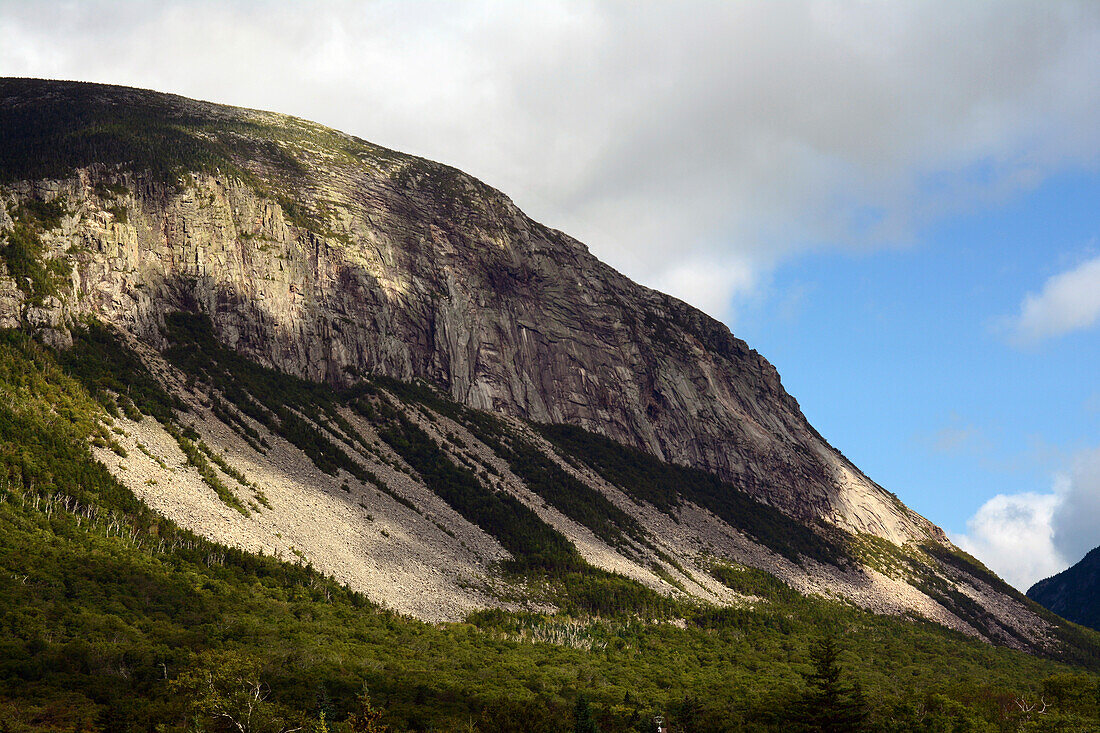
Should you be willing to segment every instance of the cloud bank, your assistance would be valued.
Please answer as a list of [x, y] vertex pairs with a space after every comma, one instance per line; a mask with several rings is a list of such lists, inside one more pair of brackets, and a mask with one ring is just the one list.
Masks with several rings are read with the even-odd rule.
[[903, 244], [918, 227], [945, 215], [1001, 200], [1067, 167], [1095, 164], [1100, 152], [1100, 83], [1100, 4], [1092, 2], [967, 2], [650, 3], [557, 1], [475, 3], [318, 0], [309, 4], [203, 0], [165, 2], [0, 2], [0, 73], [130, 84], [308, 117], [389, 146], [455, 164], [512, 195], [530, 214], [589, 243], [596, 253], [632, 277], [669, 290], [723, 318], [732, 296], [755, 289], [779, 262], [813, 248], [865, 248]]
[[1051, 520], [1054, 543], [1059, 552], [1073, 564], [1089, 551], [1100, 545], [1100, 448], [1080, 453], [1075, 460], [1067, 481], [1062, 482], [1057, 493], [1059, 500]]
[[1051, 492], [1043, 494], [1033, 493], [994, 496], [983, 505], [967, 523], [967, 532], [952, 538], [960, 547], [978, 558], [1016, 588], [1025, 591], [1037, 581], [1055, 574], [1081, 559], [1088, 552], [1100, 544], [1100, 447], [1076, 455], [1068, 472], [1055, 478]]

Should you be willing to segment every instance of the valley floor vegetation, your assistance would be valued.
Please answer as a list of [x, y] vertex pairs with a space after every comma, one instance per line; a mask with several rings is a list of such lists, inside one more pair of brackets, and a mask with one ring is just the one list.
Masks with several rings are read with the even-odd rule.
[[[670, 731], [1100, 731], [1100, 677], [1092, 670], [993, 646], [914, 618], [874, 616], [837, 601], [800, 596], [769, 574], [733, 565], [716, 565], [716, 578], [763, 600], [742, 608], [717, 608], [664, 599], [620, 576], [590, 571], [549, 534], [535, 552], [515, 552], [519, 566], [501, 572], [536, 573], [563, 579], [563, 593], [585, 598], [552, 615], [484, 610], [459, 623], [433, 625], [398, 616], [306, 566], [246, 553], [198, 538], [148, 509], [91, 456], [89, 443], [112, 446], [111, 412], [176, 423], [179, 405], [110, 331], [90, 323], [69, 352], [57, 353], [19, 331], [0, 332], [0, 732], [15, 731], [544, 731], [651, 731], [659, 714]], [[381, 416], [393, 430], [387, 439], [445, 493], [456, 472], [396, 416]], [[235, 379], [280, 379], [241, 364], [185, 364], [190, 351], [167, 355], [181, 367], [222, 383], [230, 400]], [[321, 460], [342, 460], [288, 423], [277, 426]], [[528, 521], [513, 506], [491, 505], [506, 524]], [[379, 409], [367, 390], [339, 398], [358, 401], [359, 410]], [[629, 523], [620, 518], [602, 527], [609, 537], [631, 534]], [[567, 493], [559, 501], [579, 516], [588, 499]], [[271, 395], [327, 388], [289, 381]], [[518, 467], [527, 459], [520, 444], [503, 439]], [[561, 444], [577, 436], [548, 430]], [[831, 552], [828, 546], [805, 545], [805, 552]], [[609, 588], [617, 602], [600, 605]]]

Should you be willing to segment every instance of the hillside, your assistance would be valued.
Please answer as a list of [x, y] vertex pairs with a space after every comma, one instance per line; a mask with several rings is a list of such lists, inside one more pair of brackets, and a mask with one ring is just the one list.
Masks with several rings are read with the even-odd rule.
[[[363, 690], [390, 730], [551, 731], [571, 724], [577, 699], [584, 694], [604, 731], [644, 731], [657, 713], [680, 731], [789, 731], [803, 694], [813, 643], [827, 633], [843, 639], [844, 679], [858, 681], [867, 695], [871, 730], [1033, 730], [1038, 721], [1055, 730], [1094, 730], [1100, 678], [1076, 665], [1099, 666], [1096, 658], [1073, 657], [1071, 666], [987, 643], [914, 617], [870, 614], [838, 599], [797, 593], [772, 575], [740, 564], [715, 564], [709, 576], [747, 601], [723, 608], [658, 594], [636, 582], [601, 572], [565, 555], [566, 567], [507, 568], [501, 576], [526, 585], [541, 581], [543, 602], [559, 602], [562, 611], [474, 612], [462, 623], [427, 624], [391, 612], [306, 565], [292, 549], [279, 558], [240, 551], [194, 535], [145, 505], [94, 458], [91, 450], [123, 453], [124, 425], [166, 422], [181, 409], [128, 349], [105, 330], [77, 331], [72, 350], [59, 353], [14, 330], [0, 334], [0, 620], [0, 718], [10, 731], [147, 731], [222, 730], [189, 680], [211, 673], [223, 691], [240, 695], [225, 679], [258, 680], [264, 692], [252, 730], [273, 731], [305, 724], [311, 730], [351, 731]], [[242, 363], [238, 371], [272, 379], [274, 389], [319, 393], [322, 388]], [[235, 485], [231, 493], [256, 518], [277, 497]], [[389, 381], [375, 389], [445, 405], [422, 388]], [[610, 471], [608, 444], [593, 436], [591, 457]], [[1066, 650], [1096, 648], [1095, 635], [1078, 637]], [[201, 493], [240, 517], [208, 484]], [[206, 474], [232, 483], [210, 459]], [[554, 430], [557, 440], [576, 439], [573, 429]], [[181, 433], [176, 445], [206, 450]], [[126, 398], [110, 386], [129, 385]], [[197, 416], [183, 410], [184, 426]], [[146, 456], [139, 448], [124, 460]]]
[[[945, 681], [923, 667], [940, 655], [962, 669], [997, 668], [998, 685], [1036, 694], [1038, 677], [1016, 677], [1019, 668], [1060, 674], [1066, 669], [995, 647], [1007, 647], [1083, 667], [1100, 667], [1099, 639], [1028, 600], [950, 543], [940, 530], [862, 474], [810, 427], [770, 364], [719, 323], [681, 302], [631, 282], [593, 257], [581, 243], [526, 218], [504, 195], [452, 168], [384, 149], [304, 120], [120, 87], [6, 78], [0, 81], [0, 320], [5, 350], [0, 392], [5, 519], [3, 560], [12, 593], [4, 618], [16, 635], [6, 673], [25, 702], [39, 683], [53, 695], [71, 675], [88, 710], [113, 710], [130, 689], [154, 708], [189, 646], [223, 652], [241, 645], [276, 670], [297, 711], [308, 710], [300, 680], [322, 668], [349, 708], [351, 680], [392, 686], [386, 668], [420, 692], [385, 688], [402, 706], [402, 725], [500, 709], [518, 680], [492, 676], [446, 688], [433, 685], [430, 647], [471, 650], [506, 640], [508, 664], [552, 664], [527, 639], [607, 654], [604, 676], [626, 675], [600, 692], [604, 706], [635, 684], [653, 703], [706, 690], [708, 704], [732, 704], [720, 681], [730, 668], [706, 659], [705, 640], [765, 645], [771, 662], [805, 650], [815, 626], [842, 631], [901, 670], [906, 653], [891, 636], [927, 650], [912, 674], [923, 691]], [[635, 651], [652, 645], [660, 656], [690, 649], [701, 676], [656, 688]], [[529, 705], [566, 710], [582, 682], [516, 672], [530, 682]], [[391, 642], [417, 647], [369, 669], [346, 660]], [[746, 704], [777, 725], [782, 696]], [[277, 630], [294, 638], [273, 651], [260, 640]], [[880, 666], [863, 659], [859, 668], [887, 688]], [[781, 664], [784, 693], [795, 694], [797, 674]], [[207, 599], [192, 611], [179, 606], [188, 591]], [[70, 551], [36, 555], [60, 541]]]
[[1028, 597], [1053, 612], [1073, 622], [1095, 629], [1100, 629], [1100, 547], [1091, 551], [1075, 565], [1050, 578], [1037, 582], [1027, 592]]

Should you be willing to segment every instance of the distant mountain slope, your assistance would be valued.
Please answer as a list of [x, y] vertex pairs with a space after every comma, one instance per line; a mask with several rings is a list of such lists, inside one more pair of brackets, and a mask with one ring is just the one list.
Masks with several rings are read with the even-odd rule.
[[[686, 604], [737, 609], [753, 605], [759, 571], [804, 594], [836, 597], [876, 613], [921, 617], [991, 642], [1089, 663], [1099, 654], [1094, 640], [1023, 597], [949, 542], [941, 531], [858, 471], [810, 426], [768, 362], [717, 322], [678, 300], [635, 284], [594, 258], [582, 244], [526, 218], [504, 195], [452, 168], [384, 149], [304, 120], [120, 87], [6, 78], [0, 81], [0, 328], [45, 342], [97, 400], [101, 412], [83, 414], [95, 456], [140, 501], [186, 529], [225, 545], [310, 564], [377, 602], [426, 620], [457, 620], [482, 609], [649, 614]], [[11, 479], [27, 494], [78, 492], [15, 451]], [[0, 387], [17, 396], [22, 378], [14, 368]], [[48, 419], [73, 419], [62, 409]]]
[[1050, 578], [1037, 582], [1027, 592], [1028, 597], [1055, 613], [1073, 622], [1096, 629], [1100, 629], [1100, 548], [1095, 548], [1075, 565]]

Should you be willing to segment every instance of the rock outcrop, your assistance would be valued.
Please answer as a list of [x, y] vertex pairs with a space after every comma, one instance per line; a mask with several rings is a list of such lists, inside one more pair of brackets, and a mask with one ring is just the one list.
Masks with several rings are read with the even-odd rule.
[[[484, 606], [542, 608], [548, 601], [500, 571], [510, 559], [523, 567], [599, 569], [663, 594], [719, 605], [754, 602], [714, 573], [719, 566], [761, 569], [802, 593], [840, 598], [874, 612], [918, 616], [994, 642], [1053, 654], [1076, 643], [1058, 622], [952, 546], [941, 531], [861, 473], [809, 425], [772, 365], [717, 321], [676, 299], [634, 283], [595, 258], [582, 244], [525, 216], [505, 195], [453, 168], [391, 151], [303, 120], [121, 87], [0, 78], [0, 328], [24, 328], [59, 348], [86, 342], [91, 317], [125, 333], [128, 352], [155, 375], [147, 378], [188, 411], [143, 419], [120, 393], [121, 409], [95, 456], [145, 503], [189, 529], [228, 545], [307, 562], [388, 606], [430, 620], [455, 619]], [[666, 466], [635, 450], [711, 474]], [[602, 449], [618, 469], [599, 464]], [[305, 385], [288, 374], [331, 385]]]

